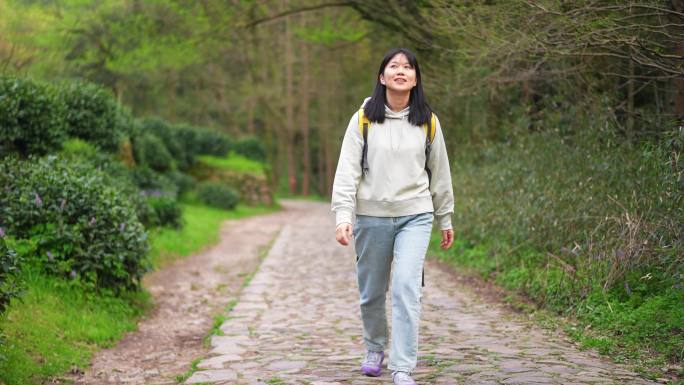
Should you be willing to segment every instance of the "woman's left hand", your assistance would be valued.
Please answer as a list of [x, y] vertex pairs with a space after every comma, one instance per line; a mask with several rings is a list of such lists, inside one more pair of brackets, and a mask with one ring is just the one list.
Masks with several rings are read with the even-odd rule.
[[453, 244], [454, 236], [453, 229], [449, 229], [447, 230], [443, 230], [441, 231], [442, 237], [440, 244], [441, 248], [445, 250], [449, 249], [452, 245]]

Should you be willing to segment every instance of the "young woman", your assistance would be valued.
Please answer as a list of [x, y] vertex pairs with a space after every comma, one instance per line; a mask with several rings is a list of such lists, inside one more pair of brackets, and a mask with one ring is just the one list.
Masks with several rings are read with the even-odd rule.
[[353, 234], [357, 256], [357, 273], [362, 321], [367, 352], [361, 366], [362, 374], [379, 377], [388, 338], [385, 302], [391, 274], [392, 326], [389, 364], [394, 384], [416, 385], [410, 374], [416, 365], [423, 264], [434, 219], [441, 230], [441, 247], [446, 250], [454, 242], [450, 216], [453, 212], [453, 195], [450, 168], [443, 136], [439, 123], [425, 99], [422, 87], [420, 71], [416, 57], [408, 49], [393, 49], [386, 54], [380, 65], [374, 94], [365, 100], [360, 110], [350, 120], [343, 142], [335, 177], [332, 198], [332, 209], [336, 214], [336, 240], [343, 245], [348, 245]]

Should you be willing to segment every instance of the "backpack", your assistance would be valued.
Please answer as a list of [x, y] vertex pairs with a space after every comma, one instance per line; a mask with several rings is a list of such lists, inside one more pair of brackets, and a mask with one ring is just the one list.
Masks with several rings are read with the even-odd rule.
[[[368, 133], [371, 123], [367, 116], [365, 114], [363, 107], [359, 109], [359, 129], [362, 134], [364, 142], [361, 163], [363, 173], [368, 172], [369, 168], [367, 157], [368, 144], [367, 141]], [[426, 134], [425, 153], [425, 165], [424, 167], [427, 173], [429, 182], [431, 181], [431, 171], [428, 166], [427, 162], [431, 151], [431, 145], [434, 139], [436, 132], [436, 119], [434, 113], [431, 113], [430, 121], [422, 126]]]

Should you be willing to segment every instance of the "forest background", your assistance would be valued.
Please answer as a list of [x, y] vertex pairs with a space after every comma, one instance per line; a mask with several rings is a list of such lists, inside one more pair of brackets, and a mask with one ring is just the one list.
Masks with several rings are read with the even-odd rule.
[[433, 253], [459, 267], [525, 295], [538, 306], [576, 320], [567, 330], [584, 345], [612, 355], [616, 360], [636, 360], [649, 376], [681, 377], [684, 354], [684, 245], [684, 177], [681, 157], [684, 141], [684, 0], [544, 0], [298, 1], [66, 0], [60, 1], [0, 0], [0, 73], [50, 81], [74, 77], [103, 85], [135, 116], [158, 116], [170, 122], [186, 122], [238, 137], [256, 136], [265, 143], [270, 183], [281, 196], [297, 195], [329, 197], [342, 135], [350, 117], [374, 86], [378, 63], [389, 47], [404, 46], [418, 54], [428, 101], [440, 117], [452, 163], [456, 209], [454, 221], [458, 241], [453, 251]]

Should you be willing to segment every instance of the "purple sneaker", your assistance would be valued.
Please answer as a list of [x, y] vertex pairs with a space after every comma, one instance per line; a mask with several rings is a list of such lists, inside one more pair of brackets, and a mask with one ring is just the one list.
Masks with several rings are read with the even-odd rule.
[[364, 375], [373, 377], [377, 377], [381, 375], [382, 362], [384, 358], [384, 352], [376, 352], [368, 350], [366, 354], [365, 358], [361, 364], [361, 371]]
[[394, 385], [417, 385], [417, 384], [410, 376], [407, 372], [396, 371], [392, 373], [392, 376]]

